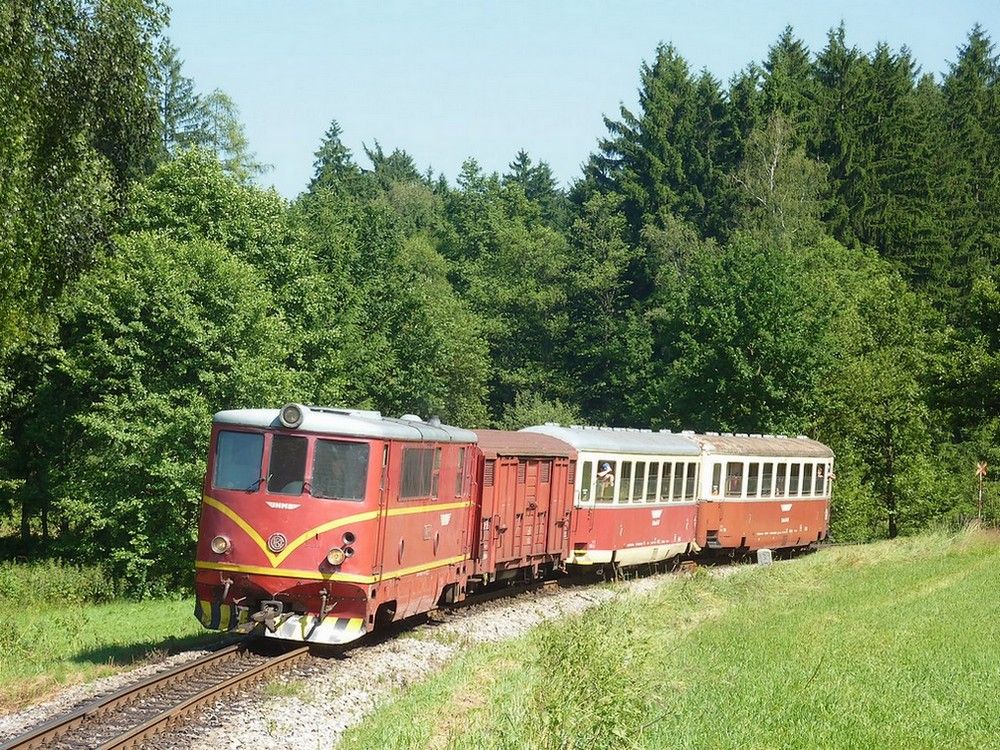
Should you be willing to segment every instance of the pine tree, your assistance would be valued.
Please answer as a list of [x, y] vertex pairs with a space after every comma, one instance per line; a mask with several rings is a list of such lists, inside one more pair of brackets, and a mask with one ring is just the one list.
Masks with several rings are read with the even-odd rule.
[[163, 155], [175, 155], [178, 150], [195, 144], [204, 138], [202, 131], [205, 126], [204, 113], [200, 99], [194, 90], [194, 81], [182, 74], [182, 61], [179, 57], [177, 48], [165, 41], [158, 50], [157, 102], [160, 118], [161, 134], [160, 138]]
[[795, 37], [791, 26], [787, 26], [775, 44], [770, 47], [768, 56], [763, 64], [764, 76], [762, 87], [763, 111], [768, 115], [779, 111], [791, 126], [797, 143], [807, 142], [812, 133], [812, 115], [815, 98], [815, 83], [808, 49], [804, 43]]
[[966, 288], [976, 273], [987, 265], [1000, 262], [1000, 167], [997, 157], [1000, 152], [1000, 68], [994, 46], [983, 29], [976, 24], [943, 82], [946, 142], [953, 171], [951, 177], [952, 201], [950, 208], [953, 247], [957, 253], [953, 261], [956, 272], [952, 285]]
[[309, 184], [309, 190], [328, 189], [350, 191], [361, 177], [361, 171], [354, 161], [351, 152], [341, 139], [342, 129], [335, 118], [326, 131], [319, 149], [315, 152], [314, 175]]
[[637, 238], [642, 226], [662, 214], [674, 213], [685, 218], [694, 218], [705, 200], [687, 173], [694, 167], [692, 141], [697, 135], [695, 86], [686, 63], [673, 46], [660, 44], [653, 64], [644, 63], [641, 70], [640, 109], [636, 115], [624, 106], [620, 108], [621, 120], [604, 119], [610, 136], [600, 141], [600, 153], [592, 159], [588, 175], [601, 192], [616, 192], [624, 198], [622, 209], [628, 218], [633, 238]]
[[549, 164], [541, 160], [535, 165], [527, 152], [521, 149], [508, 167], [509, 171], [503, 175], [503, 184], [517, 184], [528, 199], [537, 203], [541, 211], [543, 220], [551, 227], [563, 230], [568, 229], [571, 210], [569, 200], [564, 191], [560, 189]]

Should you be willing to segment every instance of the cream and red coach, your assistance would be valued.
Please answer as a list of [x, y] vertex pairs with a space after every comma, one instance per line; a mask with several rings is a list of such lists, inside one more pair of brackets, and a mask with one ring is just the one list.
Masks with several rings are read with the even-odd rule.
[[281, 409], [223, 411], [215, 415], [199, 533], [196, 566], [197, 615], [208, 628], [231, 629], [253, 620], [264, 623], [265, 636], [325, 643], [342, 643], [359, 638], [379, 620], [397, 619], [433, 608], [441, 598], [450, 601], [461, 597], [468, 574], [467, 553], [473, 490], [470, 471], [476, 435], [470, 431], [409, 417], [390, 419], [369, 411], [324, 409], [291, 404]]
[[575, 565], [612, 565], [627, 566], [661, 561], [690, 551], [696, 540], [696, 502], [700, 468], [700, 446], [686, 433], [615, 428], [565, 427], [555, 423], [525, 428], [523, 432], [544, 434], [570, 445], [577, 452], [574, 485], [574, 503], [570, 531], [570, 552], [566, 562]]
[[834, 454], [827, 446], [803, 436], [794, 438], [785, 436], [707, 433], [691, 436], [702, 448], [703, 477], [698, 506], [698, 546], [716, 549], [739, 549], [748, 550], [804, 547], [827, 538]]

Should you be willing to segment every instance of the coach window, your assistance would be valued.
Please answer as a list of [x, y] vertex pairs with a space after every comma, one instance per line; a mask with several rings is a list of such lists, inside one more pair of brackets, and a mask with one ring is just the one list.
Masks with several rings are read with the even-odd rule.
[[821, 463], [816, 463], [816, 472], [814, 494], [818, 496], [822, 494], [825, 482], [825, 465]]
[[303, 437], [297, 437], [275, 434], [272, 439], [267, 488], [270, 493], [297, 495], [301, 494], [303, 487], [305, 474], [307, 446], [308, 440]]
[[621, 465], [618, 498], [618, 503], [625, 503], [629, 502], [632, 480], [632, 461], [623, 461]]
[[774, 463], [770, 462], [766, 462], [762, 464], [762, 469], [760, 495], [762, 497], [770, 497], [772, 494], [773, 470]]
[[646, 494], [646, 502], [655, 502], [657, 498], [657, 494], [660, 465], [658, 462], [650, 462], [647, 479]]
[[215, 473], [213, 484], [216, 488], [255, 491], [261, 482], [261, 469], [264, 439], [263, 434], [231, 431], [219, 431], [217, 438], [215, 461]]
[[747, 481], [747, 498], [756, 498], [758, 493], [759, 471], [760, 466], [758, 462], [752, 462], [748, 464]]
[[616, 473], [616, 461], [608, 458], [600, 458], [597, 463], [598, 470], [597, 473], [596, 502], [609, 503], [614, 501], [615, 493], [615, 488], [618, 483]]
[[642, 502], [644, 498], [645, 479], [646, 469], [646, 462], [636, 462], [635, 469], [635, 474], [631, 498], [633, 502]]
[[827, 463], [826, 482], [826, 495], [828, 498], [831, 494], [833, 473], [832, 472], [832, 463]]
[[687, 465], [687, 469], [685, 487], [685, 499], [692, 499], [695, 497], [697, 470], [697, 463], [693, 462], [689, 462]]
[[582, 467], [582, 473], [579, 491], [579, 499], [581, 503], [590, 501], [594, 481], [593, 468], [593, 462], [589, 461], [584, 461]]
[[320, 498], [359, 501], [364, 499], [369, 459], [369, 444], [326, 440], [317, 440], [314, 449], [311, 489], [313, 495]]
[[684, 477], [685, 464], [681, 462], [676, 462], [674, 465], [674, 475], [672, 492], [671, 497], [673, 501], [679, 501], [683, 499]]
[[791, 497], [798, 496], [799, 492], [799, 481], [801, 464], [797, 463], [792, 463], [790, 466], [790, 471], [788, 492], [788, 496]]
[[802, 469], [802, 485], [801, 492], [802, 496], [808, 496], [812, 494], [814, 464], [810, 463], [804, 463]]
[[722, 463], [717, 463], [713, 465], [712, 481], [711, 494], [714, 496], [719, 496], [721, 492], [721, 481]]
[[777, 463], [776, 468], [774, 494], [777, 497], [781, 497], [785, 495], [786, 487], [787, 467], [787, 463]]
[[672, 484], [673, 470], [673, 462], [665, 462], [663, 465], [663, 472], [661, 486], [660, 497], [662, 501], [668, 501], [670, 498], [670, 492]]
[[737, 498], [741, 497], [743, 484], [743, 472], [744, 466], [742, 462], [728, 462], [726, 476], [726, 489], [725, 496], [731, 498]]

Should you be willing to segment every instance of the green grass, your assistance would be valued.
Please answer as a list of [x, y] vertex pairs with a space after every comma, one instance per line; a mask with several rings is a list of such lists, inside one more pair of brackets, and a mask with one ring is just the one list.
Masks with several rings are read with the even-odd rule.
[[345, 735], [339, 747], [422, 748], [572, 749], [637, 748], [976, 748], [1000, 746], [1000, 599], [995, 592], [1000, 571], [1000, 536], [970, 532], [955, 536], [931, 535], [864, 546], [836, 548], [765, 568], [748, 568], [724, 579], [701, 574], [672, 582], [651, 595], [616, 600], [579, 617], [541, 627], [518, 641], [471, 649], [441, 673], [400, 693], [394, 701]]
[[0, 631], [0, 711], [8, 711], [45, 698], [61, 686], [88, 680], [120, 670], [120, 666], [216, 640], [219, 636], [206, 632], [193, 616], [192, 600], [115, 601], [93, 604], [68, 603], [21, 606], [8, 599], [0, 599], [6, 616]]

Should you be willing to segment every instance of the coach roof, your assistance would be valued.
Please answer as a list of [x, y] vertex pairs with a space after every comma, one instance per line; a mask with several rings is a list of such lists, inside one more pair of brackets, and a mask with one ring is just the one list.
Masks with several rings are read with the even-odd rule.
[[[383, 417], [379, 412], [342, 408], [302, 406], [302, 422], [293, 430], [313, 433], [352, 437], [424, 442], [465, 443], [476, 443], [476, 433], [464, 429], [442, 424], [434, 419], [424, 421], [413, 415], [406, 415], [398, 419]], [[213, 421], [217, 424], [251, 427], [266, 429], [286, 429], [280, 419], [280, 409], [247, 409], [222, 411], [215, 414]]]
[[601, 427], [562, 426], [553, 422], [537, 426], [527, 427], [522, 431], [545, 434], [567, 443], [580, 451], [605, 452], [613, 453], [667, 455], [698, 455], [702, 452], [699, 445], [688, 433], [656, 432], [647, 430]]
[[718, 434], [706, 433], [691, 436], [704, 448], [706, 453], [720, 455], [742, 455], [768, 457], [814, 457], [829, 458], [834, 456], [833, 451], [824, 444], [803, 436], [792, 437], [780, 435], [740, 434]]

